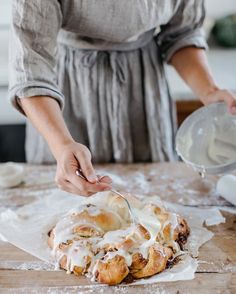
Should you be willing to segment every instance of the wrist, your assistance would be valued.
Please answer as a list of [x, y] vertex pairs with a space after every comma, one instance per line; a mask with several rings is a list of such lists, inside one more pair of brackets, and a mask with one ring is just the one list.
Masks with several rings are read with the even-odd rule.
[[49, 146], [56, 160], [58, 160], [60, 157], [63, 151], [70, 145], [76, 142], [74, 140], [72, 137], [65, 137], [57, 140], [55, 140], [50, 143], [49, 142]]
[[206, 105], [210, 103], [210, 101], [209, 100], [212, 94], [220, 90], [220, 89], [217, 85], [213, 84], [212, 84], [202, 91], [199, 95], [200, 100]]

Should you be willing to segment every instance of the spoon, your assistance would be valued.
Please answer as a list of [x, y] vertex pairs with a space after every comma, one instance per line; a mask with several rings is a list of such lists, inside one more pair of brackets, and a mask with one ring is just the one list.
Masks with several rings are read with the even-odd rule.
[[[133, 223], [136, 224], [140, 223], [139, 222], [135, 214], [134, 213], [132, 208], [129, 202], [126, 197], [114, 189], [112, 188], [110, 191], [116, 194], [124, 199], [128, 207], [129, 213]], [[81, 170], [76, 170], [76, 175], [87, 181], [86, 177], [83, 174]], [[98, 182], [100, 182], [99, 179]], [[102, 176], [100, 179], [101, 180]]]

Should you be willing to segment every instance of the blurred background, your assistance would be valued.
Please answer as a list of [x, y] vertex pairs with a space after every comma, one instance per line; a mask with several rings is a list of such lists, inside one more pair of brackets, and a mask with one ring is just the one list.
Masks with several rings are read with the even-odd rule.
[[[215, 77], [220, 86], [236, 92], [236, 0], [227, 0], [221, 1], [209, 0], [205, 0], [206, 6], [207, 16], [204, 27], [210, 49], [207, 54]], [[8, 50], [9, 32], [11, 12], [11, 0], [1, 1], [0, 8], [0, 100], [0, 162], [12, 161], [21, 162], [25, 161], [24, 147], [25, 131], [25, 118], [12, 108], [7, 99], [8, 83]], [[192, 112], [201, 106], [201, 104], [179, 77], [171, 67], [167, 66], [168, 79], [173, 99], [176, 101], [178, 116], [178, 122], [179, 124]]]

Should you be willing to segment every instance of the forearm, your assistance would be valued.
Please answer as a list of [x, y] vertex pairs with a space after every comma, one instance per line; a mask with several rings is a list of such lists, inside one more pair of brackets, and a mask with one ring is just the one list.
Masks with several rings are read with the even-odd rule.
[[218, 88], [215, 82], [207, 61], [205, 50], [191, 47], [187, 47], [180, 50], [176, 52], [173, 56], [170, 63], [174, 66], [178, 73], [202, 102], [206, 104], [206, 97], [210, 94], [219, 89]]
[[[57, 161], [57, 168], [55, 180], [59, 188], [71, 193], [85, 196], [89, 196], [97, 192], [106, 191], [111, 189], [110, 184], [112, 180], [108, 177], [101, 178], [98, 184], [96, 174], [91, 162], [91, 154], [87, 147], [74, 141], [67, 128], [62, 115], [59, 105], [56, 100], [49, 97], [41, 97], [24, 98], [20, 100], [21, 105], [27, 116], [33, 124], [46, 140], [53, 154]], [[81, 169], [87, 180], [82, 179], [75, 174], [78, 169]]]
[[20, 100], [21, 105], [26, 115], [47, 142], [55, 158], [57, 158], [61, 148], [67, 144], [71, 143], [73, 140], [67, 128], [65, 123], [58, 103], [56, 100], [49, 97], [42, 97], [38, 97], [24, 98]]

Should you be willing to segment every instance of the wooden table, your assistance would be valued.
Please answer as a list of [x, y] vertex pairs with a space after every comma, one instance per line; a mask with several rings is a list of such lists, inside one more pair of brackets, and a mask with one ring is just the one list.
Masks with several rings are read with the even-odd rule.
[[[0, 293], [109, 293], [145, 293], [150, 294], [155, 293], [236, 293], [236, 215], [229, 212], [223, 212], [227, 222], [210, 228], [215, 234], [211, 240], [201, 247], [199, 258], [199, 266], [194, 280], [152, 284], [154, 285], [128, 287], [124, 286], [114, 287], [94, 286], [85, 278], [78, 278], [72, 275], [66, 275], [64, 271], [54, 271], [50, 266], [43, 262], [8, 243], [0, 241]], [[116, 187], [140, 194], [151, 195], [155, 194], [166, 200], [191, 206], [219, 206], [231, 209], [230, 204], [215, 193], [215, 184], [218, 178], [211, 176], [203, 180], [193, 171], [182, 163], [165, 163], [161, 164], [109, 165], [97, 166], [100, 173], [107, 173], [113, 176]], [[0, 190], [0, 211], [9, 208], [17, 208], [29, 203], [41, 197], [47, 197], [55, 187], [54, 180], [55, 166], [26, 166], [26, 175], [24, 184], [17, 188]]]

